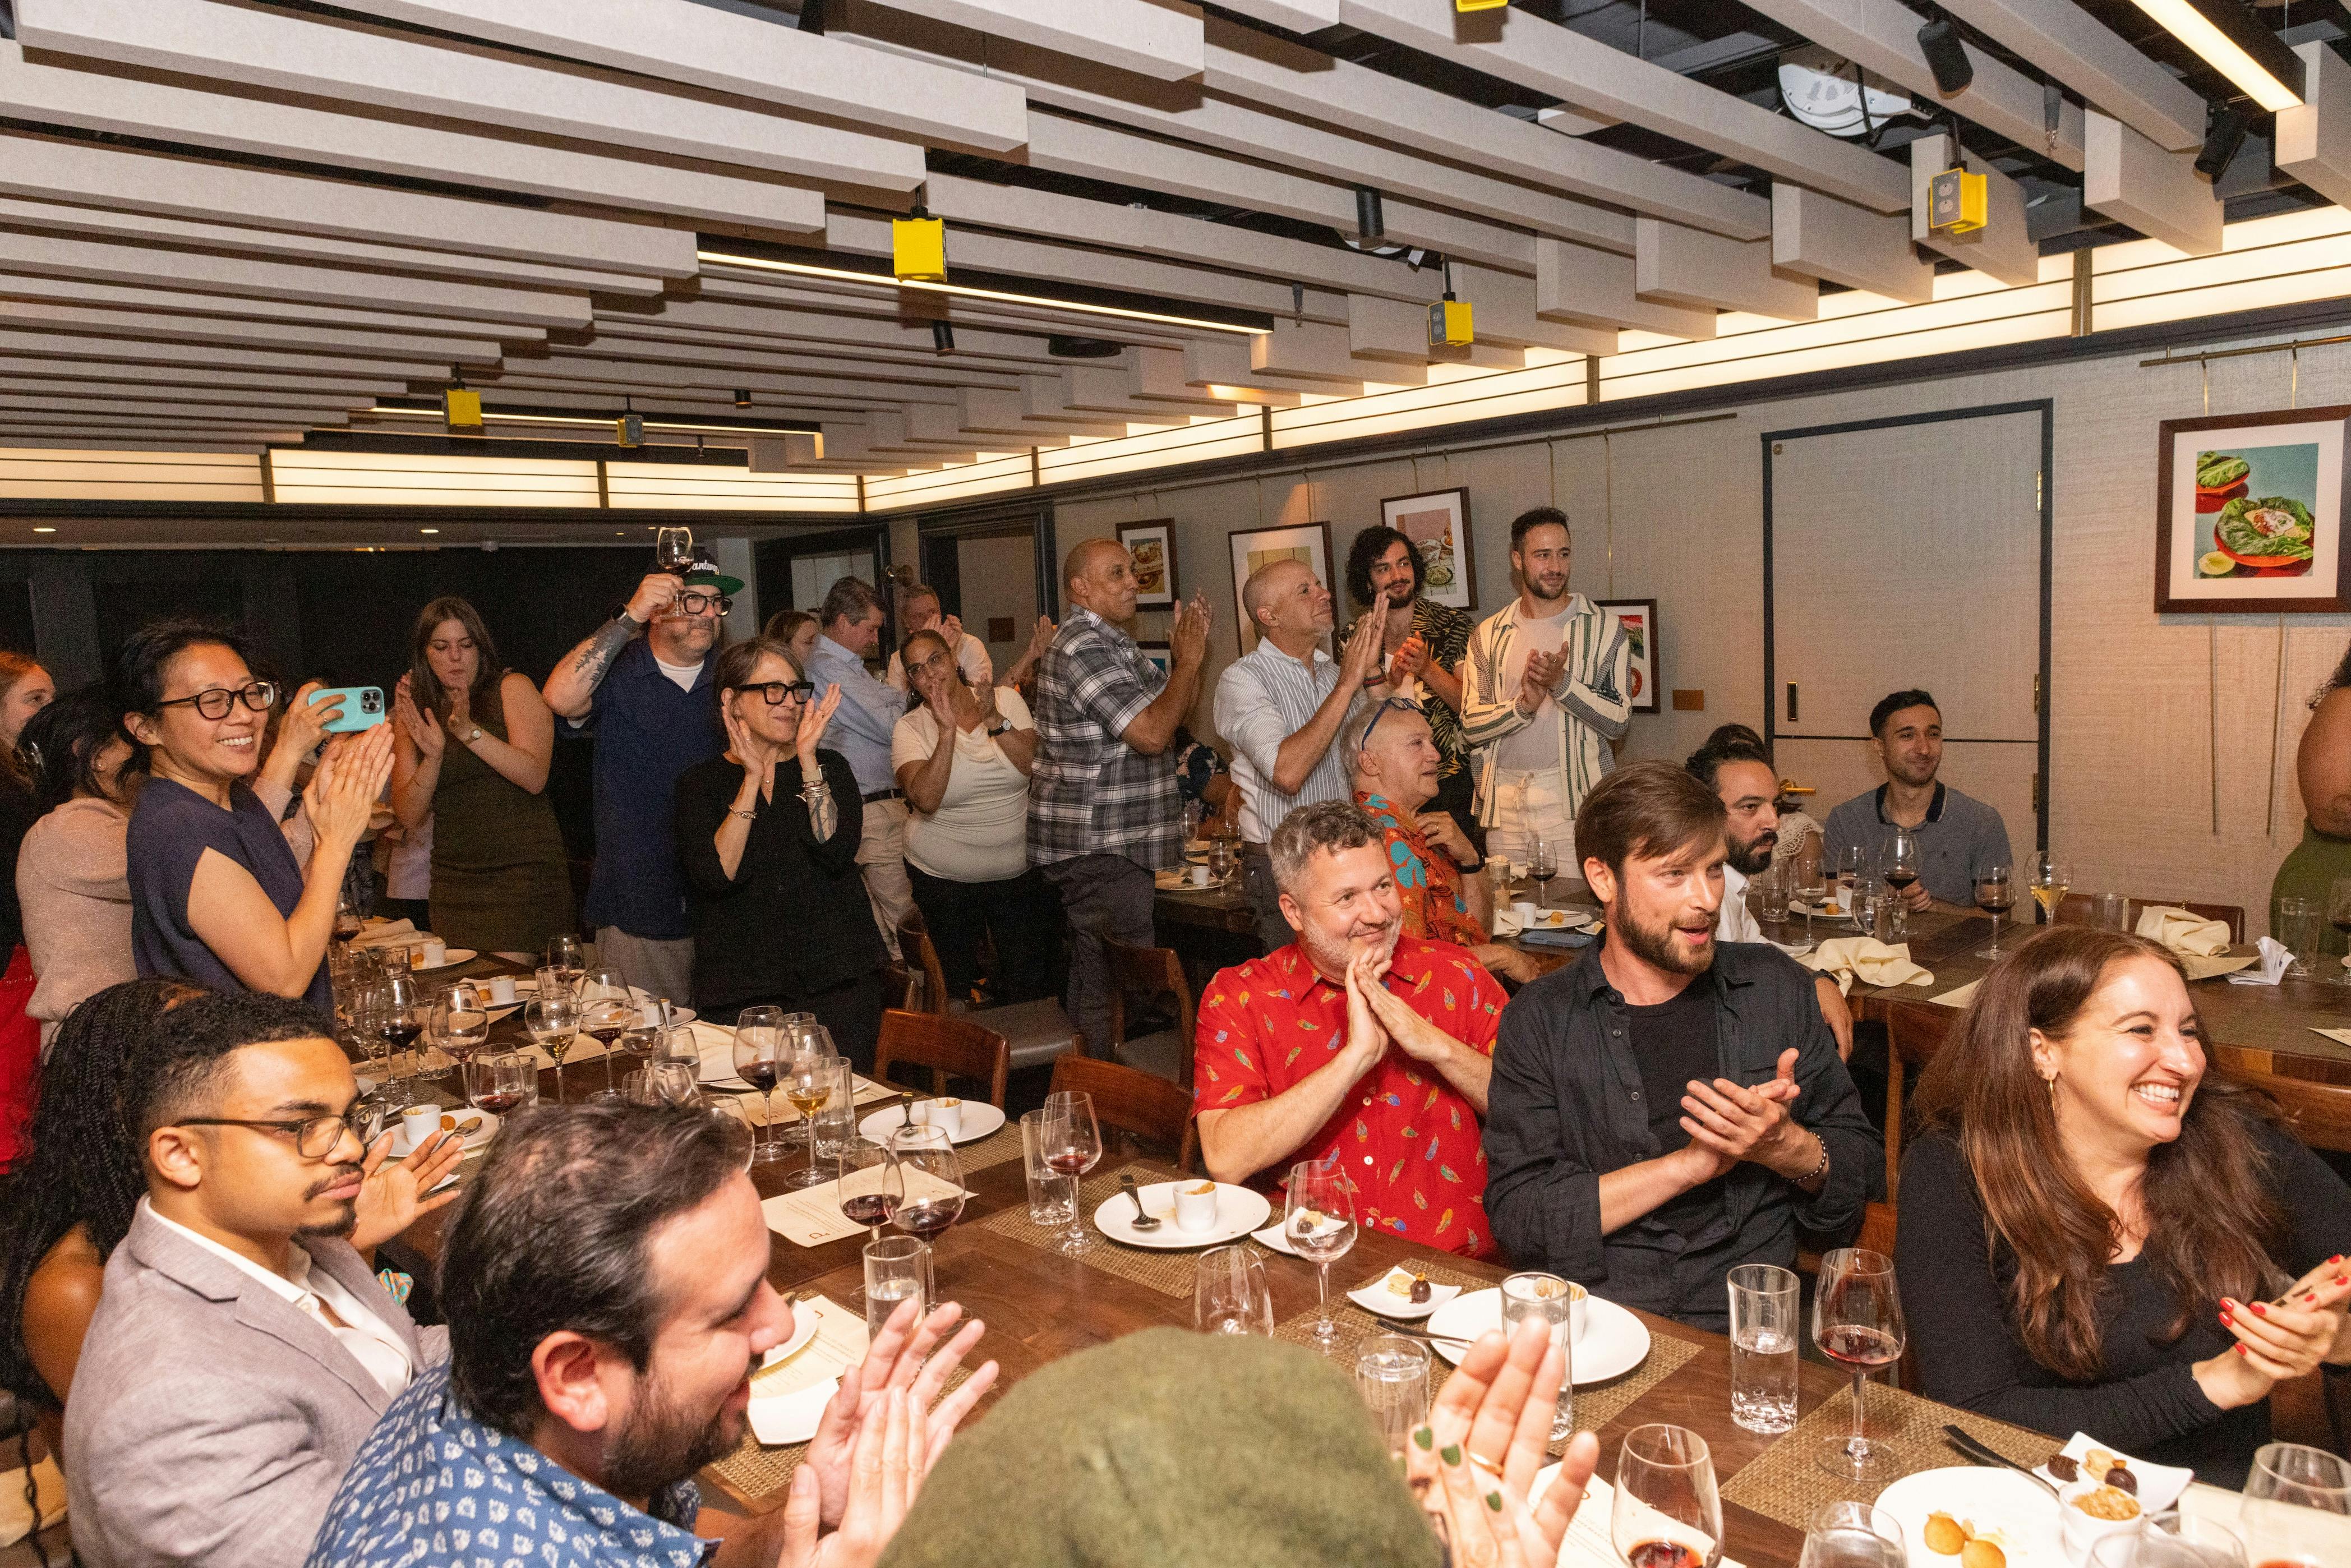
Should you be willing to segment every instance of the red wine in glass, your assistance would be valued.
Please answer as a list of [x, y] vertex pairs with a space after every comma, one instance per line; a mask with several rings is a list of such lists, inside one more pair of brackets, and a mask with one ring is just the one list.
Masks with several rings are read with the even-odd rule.
[[954, 1198], [930, 1199], [899, 1206], [890, 1218], [892, 1224], [928, 1242], [950, 1227], [959, 1216], [964, 1202], [959, 1196]]
[[1063, 1176], [1080, 1176], [1086, 1170], [1090, 1162], [1088, 1156], [1082, 1153], [1055, 1153], [1046, 1156], [1046, 1163], [1050, 1169]]
[[1630, 1568], [1705, 1568], [1705, 1559], [1688, 1545], [1676, 1541], [1658, 1539], [1638, 1542], [1625, 1552], [1625, 1556]]
[[475, 1097], [473, 1103], [476, 1109], [494, 1114], [503, 1116], [521, 1104], [526, 1097], [521, 1091], [508, 1092], [500, 1091], [484, 1093]]
[[1884, 874], [1883, 880], [1898, 894], [1904, 892], [1917, 880], [1917, 872], [1908, 870], [1888, 870]]
[[894, 1205], [886, 1194], [868, 1193], [842, 1198], [841, 1207], [843, 1217], [854, 1224], [872, 1229], [892, 1221]]
[[737, 1063], [737, 1073], [747, 1082], [764, 1094], [771, 1092], [778, 1079], [778, 1063], [770, 1059], [749, 1063]]
[[422, 1033], [422, 1026], [413, 1022], [396, 1022], [380, 1025], [379, 1032], [395, 1052], [406, 1050]]
[[1880, 1329], [1853, 1325], [1826, 1328], [1818, 1337], [1819, 1347], [1826, 1356], [1849, 1368], [1865, 1371], [1889, 1365], [1899, 1359], [1902, 1346], [1899, 1338]]

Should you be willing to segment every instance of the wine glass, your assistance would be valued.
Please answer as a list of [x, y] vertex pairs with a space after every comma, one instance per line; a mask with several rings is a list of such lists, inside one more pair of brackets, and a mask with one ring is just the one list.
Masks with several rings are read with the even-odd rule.
[[1870, 856], [1861, 844], [1854, 843], [1844, 847], [1836, 857], [1836, 878], [1844, 895], [1842, 901], [1849, 915], [1854, 910], [1854, 895], [1857, 894], [1870, 875]]
[[1998, 938], [2000, 920], [2014, 904], [2009, 867], [2003, 863], [1995, 862], [1985, 865], [1974, 880], [1974, 894], [1977, 906], [1992, 917], [1992, 938], [1991, 946], [1976, 953], [1976, 956], [1996, 960], [2002, 956]]
[[889, 1222], [904, 1189], [902, 1185], [893, 1191], [891, 1153], [883, 1145], [862, 1138], [847, 1143], [833, 1160], [841, 1210], [846, 1218], [869, 1229], [868, 1242], [881, 1239], [881, 1228]]
[[1207, 1249], [1196, 1258], [1195, 1280], [1195, 1327], [1203, 1333], [1273, 1337], [1273, 1303], [1261, 1257], [1245, 1243]]
[[1316, 1264], [1318, 1274], [1319, 1316], [1313, 1331], [1320, 1348], [1328, 1354], [1336, 1334], [1328, 1293], [1330, 1265], [1350, 1250], [1357, 1234], [1353, 1186], [1337, 1159], [1301, 1161], [1290, 1168], [1288, 1177], [1284, 1232], [1300, 1256]]
[[591, 1102], [618, 1099], [613, 1063], [620, 1038], [637, 1021], [638, 1010], [629, 989], [615, 970], [599, 969], [587, 972], [579, 986], [580, 1029], [601, 1046], [607, 1066], [607, 1083], [604, 1090], [590, 1097]]
[[1631, 1568], [1717, 1568], [1722, 1554], [1723, 1525], [1719, 1490], [1709, 1449], [1702, 1437], [1687, 1427], [1651, 1423], [1636, 1427], [1625, 1437], [1615, 1478], [1611, 1525], [1612, 1544]]
[[548, 945], [546, 969], [552, 970], [557, 982], [568, 988], [576, 987], [586, 967], [582, 948], [578, 937], [569, 935], [559, 935], [550, 938]]
[[1805, 920], [1805, 941], [1809, 946], [1813, 941], [1813, 916], [1826, 895], [1827, 881], [1823, 865], [1825, 857], [1819, 844], [1808, 841], [1798, 852], [1793, 863], [1792, 896], [1802, 904]]
[[2318, 1448], [2274, 1441], [2259, 1448], [2243, 1490], [2240, 1516], [2251, 1558], [2263, 1568], [2319, 1568], [2322, 1563], [2341, 1563], [2343, 1546], [2351, 1531], [2351, 1461]]
[[462, 1082], [463, 1065], [487, 1044], [490, 1020], [487, 1006], [480, 992], [469, 982], [460, 981], [436, 1000], [431, 1014], [431, 1030], [435, 1045], [453, 1060], [452, 1077]]
[[755, 1160], [774, 1160], [781, 1155], [781, 1140], [777, 1132], [773, 1106], [773, 1090], [779, 1080], [786, 1053], [786, 1043], [781, 1027], [774, 1019], [780, 1010], [771, 1008], [745, 1009], [739, 1017], [733, 1049], [733, 1061], [737, 1075], [763, 1095], [765, 1138], [755, 1136]]
[[473, 1056], [463, 1064], [462, 1075], [466, 1099], [475, 1109], [503, 1117], [536, 1101], [538, 1067], [530, 1057], [519, 1051]]
[[416, 980], [409, 975], [390, 976], [378, 988], [374, 1015], [378, 1032], [386, 1044], [387, 1090], [395, 1099], [412, 1093], [416, 1064], [413, 1058], [407, 1062], [409, 1071], [402, 1073], [398, 1066], [402, 1053], [407, 1052], [424, 1030], [425, 1014]]
[[1548, 906], [1550, 895], [1549, 883], [1558, 874], [1557, 849], [1553, 842], [1539, 836], [1530, 838], [1529, 848], [1530, 853], [1529, 874], [1537, 881], [1539, 888], [1539, 905]]
[[691, 529], [684, 527], [660, 528], [656, 531], [656, 560], [658, 569], [682, 579], [690, 571], [695, 560], [695, 544]]
[[523, 1011], [524, 1030], [554, 1063], [558, 1104], [565, 1103], [563, 1061], [577, 1038], [580, 1023], [580, 1005], [566, 994], [537, 998], [526, 1005]]
[[1842, 1500], [1824, 1503], [1812, 1517], [1797, 1568], [1907, 1568], [1907, 1560], [1900, 1524], [1890, 1512], [1858, 1501]]
[[2058, 911], [2072, 883], [2072, 870], [2068, 863], [2046, 852], [2034, 856], [2031, 891], [2042, 912], [2042, 925], [2056, 924]]
[[1906, 1330], [1892, 1258], [1862, 1248], [1842, 1248], [1823, 1255], [1813, 1307], [1813, 1340], [1825, 1355], [1853, 1372], [1854, 1430], [1849, 1437], [1827, 1438], [1820, 1444], [1817, 1458], [1823, 1468], [1843, 1479], [1857, 1482], [1891, 1478], [1896, 1457], [1886, 1441], [1865, 1436], [1865, 1399], [1869, 1372], [1896, 1363], [1904, 1350]]
[[783, 1186], [794, 1189], [816, 1186], [827, 1178], [818, 1170], [814, 1116], [831, 1099], [833, 1087], [831, 1067], [832, 1059], [820, 1051], [818, 1040], [804, 1033], [788, 1039], [778, 1054], [776, 1082], [799, 1113], [808, 1144], [809, 1156], [807, 1167], [784, 1178]]
[[[2341, 878], [2332, 882], [2328, 900], [2328, 922], [2337, 933], [2351, 937], [2351, 878]], [[2351, 985], [2351, 968], [2337, 965], [2333, 983]]]
[[2175, 1510], [2147, 1515], [2138, 1530], [2101, 1536], [2092, 1542], [2085, 1568], [2247, 1568], [2246, 1546], [2235, 1530], [2206, 1515], [2182, 1513]]
[[1894, 928], [1898, 934], [1904, 927], [1908, 905], [1901, 901], [1920, 876], [1922, 863], [1917, 836], [1912, 828], [1897, 826], [1890, 836], [1881, 863], [1881, 877], [1896, 896]]
[[1079, 1255], [1092, 1244], [1085, 1233], [1080, 1200], [1080, 1178], [1098, 1163], [1103, 1148], [1091, 1095], [1085, 1092], [1064, 1091], [1049, 1094], [1044, 1108], [1041, 1140], [1048, 1167], [1069, 1179], [1071, 1186], [1071, 1224], [1056, 1249], [1066, 1255]]
[[889, 1136], [890, 1173], [893, 1199], [890, 1223], [928, 1244], [944, 1233], [960, 1216], [967, 1196], [963, 1186], [961, 1161], [946, 1128], [929, 1125], [910, 1125], [893, 1129]]
[[664, 1060], [650, 1061], [643, 1071], [658, 1103], [674, 1106], [685, 1106], [700, 1103], [701, 1096], [695, 1061]]

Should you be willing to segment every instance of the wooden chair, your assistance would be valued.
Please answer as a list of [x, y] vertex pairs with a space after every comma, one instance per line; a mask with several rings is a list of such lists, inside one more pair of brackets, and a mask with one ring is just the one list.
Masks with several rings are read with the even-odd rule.
[[2287, 1130], [2308, 1147], [2351, 1154], [2351, 1086], [2235, 1068], [2216, 1061], [2216, 1069], [2228, 1078], [2262, 1092], [2276, 1103]]
[[[1111, 1031], [1112, 1059], [1189, 1089], [1192, 1085], [1196, 1019], [1194, 1003], [1180, 956], [1171, 948], [1139, 947], [1107, 939], [1103, 943], [1113, 979]], [[1129, 991], [1156, 998], [1173, 998], [1177, 1019], [1176, 1028], [1131, 1038], [1125, 1030]]]
[[[2134, 929], [2147, 906], [2163, 905], [2183, 909], [2202, 918], [2223, 922], [2228, 927], [2232, 945], [2245, 942], [2246, 916], [2242, 906], [2209, 904], [2177, 899], [2149, 898], [2130, 895], [2128, 918]], [[2085, 894], [2070, 894], [2062, 900], [2054, 923], [2062, 925], [2090, 925], [2095, 919], [2092, 895]]]
[[1934, 1003], [1894, 1002], [1888, 1007], [1886, 1019], [1888, 1040], [1886, 1092], [1885, 1112], [1886, 1184], [1889, 1206], [1898, 1200], [1898, 1179], [1906, 1109], [1906, 1082], [1913, 1071], [1922, 1071], [1938, 1051], [1949, 1030], [1959, 1015], [1950, 1009]]
[[939, 1017], [958, 1017], [999, 1034], [1008, 1044], [1010, 1068], [1017, 1070], [1046, 1064], [1074, 1050], [1083, 1052], [1077, 1031], [1058, 998], [1046, 997], [1033, 1001], [977, 1010], [957, 1005], [947, 995], [943, 968], [919, 909], [910, 910], [898, 926], [901, 948], [909, 968], [925, 976], [922, 1011]]
[[896, 1083], [893, 1070], [901, 1065], [929, 1068], [933, 1096], [946, 1096], [951, 1074], [987, 1085], [987, 1102], [1000, 1110], [1004, 1108], [1009, 1061], [1008, 1045], [1003, 1036], [966, 1018], [946, 1018], [894, 1009], [885, 1011], [881, 1027], [874, 1075], [879, 1081]]
[[1178, 1171], [1190, 1172], [1196, 1168], [1197, 1143], [1191, 1094], [1165, 1079], [1117, 1063], [1071, 1053], [1054, 1061], [1050, 1092], [1082, 1092], [1091, 1094], [1097, 1120], [1176, 1151]]

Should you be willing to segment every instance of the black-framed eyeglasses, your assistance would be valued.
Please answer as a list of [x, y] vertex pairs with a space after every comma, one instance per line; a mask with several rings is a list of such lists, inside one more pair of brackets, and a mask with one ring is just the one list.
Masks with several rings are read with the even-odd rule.
[[768, 706], [780, 706], [788, 697], [804, 704], [811, 700], [815, 690], [814, 684], [805, 681], [794, 682], [774, 682], [748, 685], [729, 688], [736, 691], [758, 694]]
[[240, 689], [211, 688], [185, 697], [162, 701], [156, 704], [157, 709], [175, 706], [193, 706], [204, 719], [218, 720], [228, 716], [235, 704], [240, 701], [249, 709], [256, 712], [268, 712], [278, 700], [279, 687], [275, 682], [256, 681]]
[[689, 590], [679, 593], [675, 601], [676, 607], [685, 614], [698, 614], [714, 608], [716, 613], [723, 616], [730, 612], [733, 601], [730, 596], [693, 591]]
[[1373, 710], [1355, 748], [1360, 751], [1368, 746], [1372, 737], [1382, 718], [1392, 709], [1424, 715], [1425, 710], [1417, 700], [1400, 696], [1391, 696], [1381, 703]]
[[953, 667], [951, 659], [946, 652], [943, 650], [925, 659], [913, 663], [907, 666], [911, 670], [928, 672], [935, 670]]
[[340, 1145], [343, 1132], [347, 1129], [365, 1145], [365, 1134], [356, 1107], [343, 1114], [293, 1120], [271, 1120], [214, 1118], [187, 1118], [172, 1124], [183, 1126], [222, 1125], [244, 1127], [293, 1138], [298, 1154], [306, 1159], [323, 1160]]

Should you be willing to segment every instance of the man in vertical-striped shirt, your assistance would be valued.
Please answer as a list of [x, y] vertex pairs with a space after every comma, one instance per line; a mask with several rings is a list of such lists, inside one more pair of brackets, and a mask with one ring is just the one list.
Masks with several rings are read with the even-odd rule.
[[1581, 864], [1573, 847], [1573, 819], [1583, 799], [1615, 766], [1611, 742], [1626, 734], [1628, 642], [1618, 617], [1569, 590], [1573, 541], [1564, 512], [1545, 506], [1522, 513], [1512, 524], [1510, 557], [1522, 586], [1519, 598], [1478, 626], [1461, 665], [1463, 737], [1482, 751], [1477, 796], [1479, 821], [1488, 828], [1487, 852], [1524, 867], [1537, 838], [1554, 847], [1559, 872], [1576, 876]]
[[1333, 624], [1334, 598], [1304, 561], [1287, 558], [1260, 567], [1245, 581], [1241, 602], [1259, 637], [1256, 648], [1223, 671], [1214, 700], [1215, 727], [1233, 748], [1232, 777], [1242, 796], [1238, 825], [1242, 838], [1244, 883], [1268, 951], [1277, 950], [1292, 939], [1272, 878], [1267, 846], [1284, 818], [1298, 806], [1350, 799], [1352, 787], [1338, 736], [1365, 698], [1366, 686], [1380, 678], [1383, 622], [1367, 616], [1346, 648], [1343, 664], [1323, 651]]

